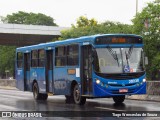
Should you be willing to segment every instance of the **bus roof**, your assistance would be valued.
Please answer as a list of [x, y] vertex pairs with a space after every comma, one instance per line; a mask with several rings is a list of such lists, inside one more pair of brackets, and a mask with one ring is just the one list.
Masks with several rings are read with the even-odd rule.
[[117, 36], [128, 36], [139, 37], [143, 38], [141, 36], [133, 34], [97, 34], [95, 35], [88, 36], [84, 36], [77, 38], [72, 38], [60, 41], [49, 42], [47, 43], [42, 43], [35, 45], [20, 47], [16, 49], [17, 51], [22, 50], [22, 51], [25, 50], [33, 49], [37, 49], [49, 46], [51, 47], [52, 46], [64, 45], [67, 44], [65, 45], [69, 44], [80, 43], [90, 41], [94, 42], [94, 41], [97, 37], [106, 36], [114, 36], [112, 35]]

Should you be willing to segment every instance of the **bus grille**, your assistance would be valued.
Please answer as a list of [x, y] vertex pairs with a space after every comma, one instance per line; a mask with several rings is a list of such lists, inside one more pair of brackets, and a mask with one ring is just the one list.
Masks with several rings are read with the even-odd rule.
[[[120, 84], [108, 84], [109, 86], [114, 87], [124, 87], [124, 85]], [[131, 84], [125, 84], [125, 86], [132, 86], [137, 84], [135, 83]]]

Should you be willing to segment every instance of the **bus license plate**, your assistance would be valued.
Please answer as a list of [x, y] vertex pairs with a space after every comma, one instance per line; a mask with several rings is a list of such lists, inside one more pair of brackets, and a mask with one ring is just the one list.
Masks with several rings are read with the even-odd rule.
[[128, 92], [128, 89], [119, 89], [119, 92], [122, 93]]

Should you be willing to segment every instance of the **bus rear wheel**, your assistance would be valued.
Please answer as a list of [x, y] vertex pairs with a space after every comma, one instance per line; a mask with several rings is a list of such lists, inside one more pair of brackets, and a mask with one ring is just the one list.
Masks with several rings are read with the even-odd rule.
[[77, 84], [74, 86], [73, 93], [74, 102], [79, 105], [84, 105], [86, 101], [86, 98], [81, 96], [79, 86], [78, 88], [78, 84]]
[[33, 85], [33, 96], [35, 100], [47, 100], [48, 96], [49, 95], [45, 94], [39, 93], [39, 88], [37, 83], [35, 82]]
[[35, 82], [33, 85], [33, 96], [35, 100], [40, 100], [41, 98], [41, 94], [39, 92], [38, 84]]
[[48, 96], [48, 94], [40, 94], [41, 98], [39, 99], [43, 100], [47, 100]]
[[66, 101], [65, 99], [66, 103], [70, 103], [68, 104], [73, 103], [74, 103], [74, 99], [72, 95], [71, 96], [67, 95], [65, 95]]
[[121, 95], [123, 96], [114, 96], [113, 99], [116, 104], [120, 104], [124, 102], [125, 98], [125, 95]]

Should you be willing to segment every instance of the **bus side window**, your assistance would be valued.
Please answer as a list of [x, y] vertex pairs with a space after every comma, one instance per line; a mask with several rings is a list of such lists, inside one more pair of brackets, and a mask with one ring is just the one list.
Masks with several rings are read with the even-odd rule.
[[43, 49], [39, 50], [38, 51], [38, 67], [44, 67], [45, 63], [44, 65], [45, 59], [44, 61], [45, 57], [45, 50]]
[[23, 64], [23, 53], [22, 52], [18, 52], [17, 55], [17, 68], [22, 68]]
[[69, 66], [73, 66], [78, 65], [78, 60], [79, 46], [77, 45], [69, 45], [67, 48], [67, 65]]
[[55, 50], [55, 57], [56, 55], [55, 60], [55, 65], [58, 66], [65, 66], [66, 64], [66, 47], [64, 46], [59, 46], [61, 47], [57, 47]]
[[38, 65], [38, 51], [36, 50], [34, 50], [30, 53], [32, 54], [31, 57], [32, 61], [31, 59], [31, 66], [33, 67], [37, 67]]

